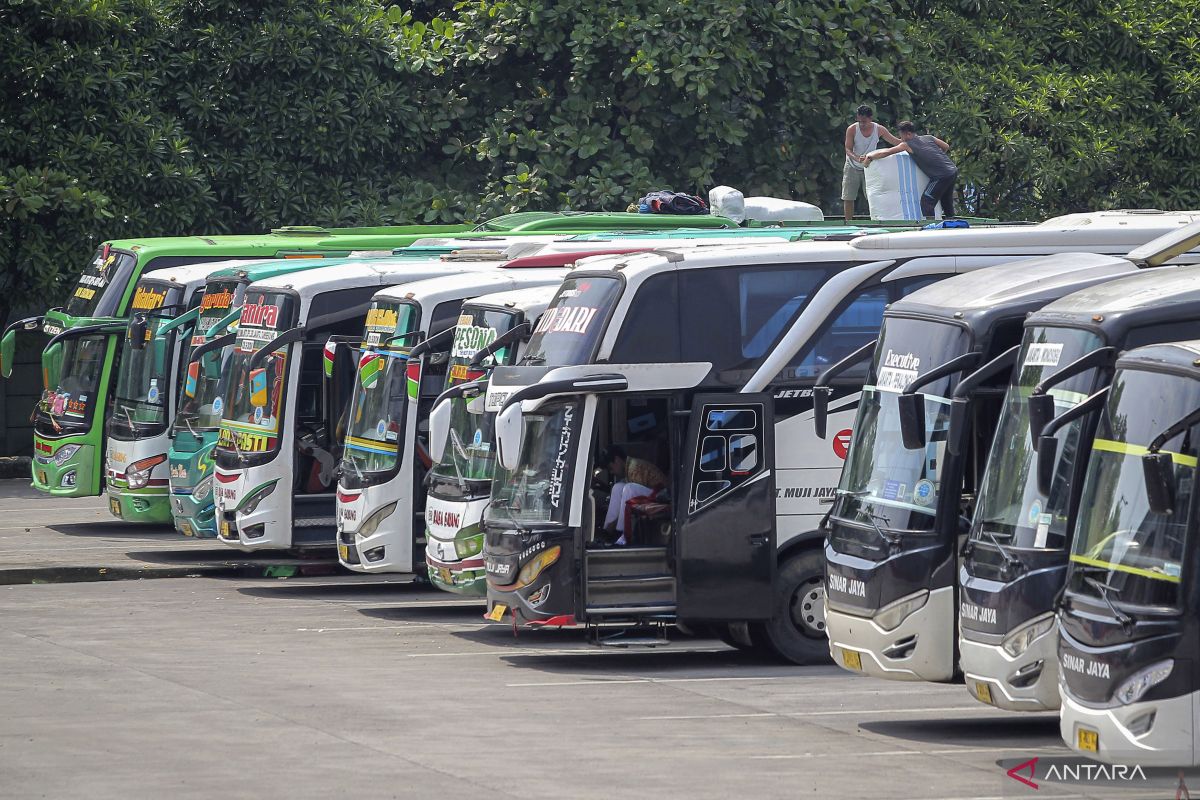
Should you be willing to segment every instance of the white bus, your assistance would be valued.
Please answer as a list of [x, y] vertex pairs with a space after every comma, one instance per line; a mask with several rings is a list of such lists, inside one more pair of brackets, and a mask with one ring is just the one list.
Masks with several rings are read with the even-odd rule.
[[[1085, 250], [1117, 254], [1193, 220], [1192, 215], [1155, 212], [1103, 212], [1064, 216], [1030, 227], [926, 231], [861, 237], [850, 242], [684, 250], [584, 260], [577, 265], [544, 315], [519, 366], [495, 368], [488, 385], [488, 406], [501, 409], [496, 422], [499, 465], [484, 521], [489, 617], [531, 625], [655, 624], [668, 620], [723, 622], [796, 662], [826, 661], [824, 569], [818, 525], [841, 471], [863, 374], [847, 374], [835, 388], [830, 441], [819, 440], [813, 431], [812, 386], [821, 370], [876, 339], [885, 305], [944, 276], [1029, 256]], [[653, 463], [662, 476], [647, 498], [622, 505], [592, 486], [597, 456], [616, 445], [630, 458]], [[610, 521], [623, 528], [631, 547], [600, 547], [599, 531]]]

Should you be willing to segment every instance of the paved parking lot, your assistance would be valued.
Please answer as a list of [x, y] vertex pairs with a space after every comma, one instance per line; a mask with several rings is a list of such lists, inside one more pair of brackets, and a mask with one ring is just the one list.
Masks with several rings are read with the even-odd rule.
[[1145, 782], [1046, 783], [1034, 789], [1006, 776], [1006, 770], [1030, 759], [1076, 761], [1059, 743], [1055, 715], [1011, 715], [976, 704], [961, 687], [889, 683], [851, 675], [830, 666], [799, 668], [780, 665], [708, 640], [684, 639], [655, 650], [596, 649], [575, 631], [521, 632], [481, 621], [481, 604], [400, 581], [338, 574], [274, 578], [218, 545], [187, 541], [165, 530], [139, 530], [109, 518], [100, 500], [49, 502], [12, 481], [0, 484], [0, 584], [0, 643], [0, 797], [461, 797], [582, 798], [645, 797], [979, 798], [1174, 797], [1176, 778], [1150, 774]]

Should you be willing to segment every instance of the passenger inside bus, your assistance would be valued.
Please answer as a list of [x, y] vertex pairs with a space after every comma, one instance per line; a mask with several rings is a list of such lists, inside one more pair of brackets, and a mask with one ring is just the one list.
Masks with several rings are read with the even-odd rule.
[[664, 531], [663, 522], [669, 523], [671, 506], [671, 477], [667, 398], [616, 398], [605, 403], [607, 415], [602, 405], [600, 429], [597, 438], [597, 479], [593, 485], [595, 493], [596, 529], [592, 545], [597, 546], [614, 546], [663, 545], [670, 529]]

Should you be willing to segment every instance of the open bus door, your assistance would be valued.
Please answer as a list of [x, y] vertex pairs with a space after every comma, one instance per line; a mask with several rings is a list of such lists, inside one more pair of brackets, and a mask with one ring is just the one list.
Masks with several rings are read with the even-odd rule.
[[770, 394], [705, 393], [694, 396], [681, 463], [683, 467], [675, 513], [677, 568], [677, 615], [682, 619], [747, 621], [771, 618], [773, 606], [772, 595], [776, 569], [776, 533], [773, 422], [773, 400]]

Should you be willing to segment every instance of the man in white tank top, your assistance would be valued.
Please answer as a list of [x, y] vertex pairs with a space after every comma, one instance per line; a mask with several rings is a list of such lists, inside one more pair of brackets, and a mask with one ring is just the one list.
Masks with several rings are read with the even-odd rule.
[[856, 122], [846, 129], [844, 142], [846, 154], [846, 159], [843, 172], [842, 193], [845, 221], [850, 222], [853, 216], [855, 200], [865, 189], [863, 157], [868, 153], [876, 149], [881, 138], [893, 145], [899, 144], [901, 140], [894, 136], [883, 126], [873, 121], [873, 111], [870, 106], [860, 105], [856, 110]]

